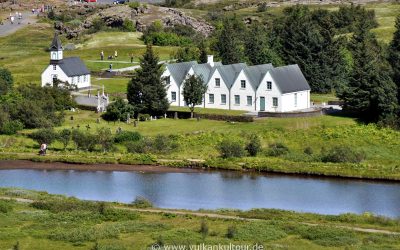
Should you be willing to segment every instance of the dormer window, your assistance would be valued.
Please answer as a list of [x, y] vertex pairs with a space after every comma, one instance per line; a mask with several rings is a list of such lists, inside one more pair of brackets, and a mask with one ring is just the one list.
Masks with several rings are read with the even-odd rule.
[[215, 78], [215, 87], [220, 87], [220, 78]]
[[267, 81], [267, 90], [272, 90], [272, 82], [271, 81]]
[[241, 80], [241, 88], [244, 89], [246, 88], [246, 81], [245, 80]]

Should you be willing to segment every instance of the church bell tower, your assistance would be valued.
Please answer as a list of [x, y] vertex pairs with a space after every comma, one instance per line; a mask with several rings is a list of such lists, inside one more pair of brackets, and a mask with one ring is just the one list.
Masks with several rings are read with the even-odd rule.
[[55, 33], [52, 43], [50, 47], [50, 63], [52, 64], [56, 64], [61, 60], [63, 59], [63, 48], [60, 40], [57, 33]]

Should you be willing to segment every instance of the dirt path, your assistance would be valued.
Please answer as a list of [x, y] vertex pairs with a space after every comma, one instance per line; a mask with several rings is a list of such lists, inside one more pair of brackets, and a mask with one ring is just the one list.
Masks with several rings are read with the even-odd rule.
[[[160, 214], [164, 213], [168, 213], [178, 215], [189, 215], [199, 217], [203, 217], [221, 219], [231, 220], [248, 221], [263, 221], [262, 219], [250, 218], [238, 217], [240, 216], [225, 215], [213, 213], [206, 213], [190, 211], [181, 211], [165, 209], [160, 209], [154, 208], [144, 209], [124, 207], [119, 206], [115, 206], [112, 208], [126, 210], [138, 212], [153, 213]], [[346, 229], [360, 232], [369, 233], [375, 233], [391, 235], [400, 235], [400, 232], [396, 232], [387, 230], [380, 229], [364, 228], [347, 226], [335, 225], [331, 225], [334, 227]], [[35, 201], [29, 199], [22, 198], [4, 197], [0, 196], [0, 199], [7, 200], [14, 200], [18, 202], [27, 203], [31, 203]], [[301, 224], [311, 226], [320, 226], [321, 224], [314, 223], [298, 222]]]
[[[11, 24], [10, 19], [4, 20], [2, 25], [0, 23], [0, 37], [9, 35], [24, 27], [28, 25], [36, 22], [36, 16], [31, 13], [32, 12], [26, 11], [25, 12], [21, 12], [23, 17], [20, 24], [18, 24], [18, 18], [15, 19], [14, 24]], [[15, 13], [11, 13], [14, 15], [15, 15]]]

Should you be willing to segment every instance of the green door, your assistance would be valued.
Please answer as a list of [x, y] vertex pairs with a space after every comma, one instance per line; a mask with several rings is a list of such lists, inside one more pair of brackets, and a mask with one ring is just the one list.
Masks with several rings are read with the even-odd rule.
[[265, 111], [265, 97], [260, 97], [260, 111]]

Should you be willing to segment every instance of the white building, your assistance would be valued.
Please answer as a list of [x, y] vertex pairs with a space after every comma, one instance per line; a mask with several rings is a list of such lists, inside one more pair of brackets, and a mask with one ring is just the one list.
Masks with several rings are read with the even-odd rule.
[[180, 63], [168, 64], [163, 75], [167, 80], [168, 86], [168, 98], [172, 106], [185, 106], [183, 95], [183, 83], [187, 77], [194, 74], [202, 77], [203, 81], [208, 87], [202, 103], [199, 107], [235, 110], [278, 112], [288, 112], [310, 108], [310, 88], [298, 65], [291, 65], [274, 68], [271, 64], [248, 66], [244, 63], [225, 65], [213, 61], [213, 56], [209, 56], [208, 63], [200, 64], [194, 61]]
[[85, 65], [82, 60], [78, 57], [73, 57], [63, 58], [63, 48], [60, 40], [57, 34], [55, 34], [50, 49], [50, 63], [48, 67], [44, 70], [41, 76], [42, 86], [51, 85], [57, 80], [64, 82], [67, 82], [72, 85], [76, 85], [78, 89], [87, 88], [91, 86], [91, 79], [90, 72]]

